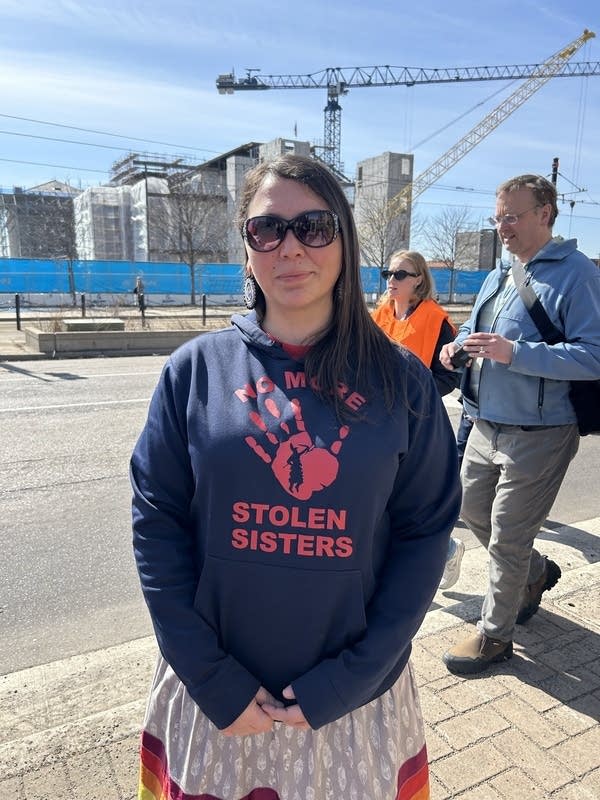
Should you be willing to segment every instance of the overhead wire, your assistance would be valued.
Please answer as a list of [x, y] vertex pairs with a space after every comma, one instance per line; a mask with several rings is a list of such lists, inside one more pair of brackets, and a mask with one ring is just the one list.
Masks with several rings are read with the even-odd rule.
[[41, 162], [29, 161], [13, 159], [0, 158], [1, 162], [47, 167], [58, 169], [61, 169], [73, 171], [83, 171], [104, 174], [109, 174], [110, 170], [104, 170], [89, 168], [52, 164]]
[[[584, 76], [581, 78], [575, 134], [575, 139], [573, 153], [572, 172], [575, 182], [579, 183], [583, 145], [583, 140], [585, 125], [585, 118], [587, 107], [587, 95], [588, 83]], [[571, 228], [574, 214], [573, 214], [576, 201], [572, 200], [568, 202], [570, 206], [569, 221], [569, 229], [568, 234], [571, 235]], [[589, 42], [586, 47], [589, 51]]]
[[[93, 129], [51, 121], [15, 115], [0, 113], [0, 118], [10, 119], [71, 130], [135, 142], [158, 145], [193, 151], [213, 154], [219, 152], [200, 147], [195, 147], [158, 140], [149, 139], [101, 130]], [[29, 134], [24, 132], [8, 131], [1, 130], [0, 134], [41, 140], [46, 141], [105, 149], [110, 149], [122, 152], [128, 148], [124, 144], [120, 146], [74, 140], [64, 138], [44, 136], [40, 134]], [[79, 172], [87, 172], [107, 175], [111, 172], [110, 167], [104, 170], [85, 167], [63, 165], [19, 159], [0, 158], [1, 162], [34, 166], [39, 166], [48, 168]]]
[[165, 146], [202, 152], [215, 153], [219, 153], [217, 151], [199, 147], [195, 147], [156, 140], [148, 139], [116, 133], [93, 129], [89, 129], [67, 124], [44, 120], [0, 113], [0, 117], [10, 119], [63, 128], [72, 130], [134, 141]]
[[[126, 148], [122, 146], [103, 144], [96, 142], [88, 142], [57, 137], [53, 137], [14, 131], [0, 130], [0, 135], [6, 135], [72, 145], [84, 146], [103, 149], [115, 150], [122, 153]], [[105, 170], [45, 163], [19, 159], [0, 158], [0, 161], [7, 163], [22, 164], [30, 166], [40, 166], [63, 170], [92, 172], [107, 175], [111, 172], [110, 168]], [[0, 117], [18, 119], [72, 129], [109, 136], [120, 137], [119, 133], [114, 134], [55, 123], [50, 123], [12, 115], [0, 114]], [[158, 144], [169, 144], [159, 142], [155, 140], [145, 140], [138, 137], [121, 137], [135, 141]], [[161, 155], [149, 153], [145, 150], [145, 155]]]
[[469, 109], [462, 113], [458, 116], [420, 141], [411, 146], [411, 152], [417, 151], [417, 149], [430, 141], [438, 135], [451, 127], [459, 121], [490, 101], [499, 94], [503, 92], [517, 81], [515, 80], [508, 82], [508, 86], [503, 86], [481, 101], [477, 103]]
[[123, 152], [124, 147], [120, 146], [81, 141], [54, 137], [45, 136], [37, 134], [31, 134], [20, 132], [0, 130], [0, 135], [8, 135], [26, 138], [63, 143], [74, 145], [85, 146], [104, 149], [116, 150]]

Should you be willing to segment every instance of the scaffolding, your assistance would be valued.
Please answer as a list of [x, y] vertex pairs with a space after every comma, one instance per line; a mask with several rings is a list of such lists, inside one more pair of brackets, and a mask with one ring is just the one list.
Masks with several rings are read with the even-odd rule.
[[110, 185], [117, 186], [133, 185], [149, 177], [167, 179], [178, 172], [192, 170], [198, 166], [183, 157], [163, 156], [156, 154], [142, 154], [130, 152], [122, 158], [114, 162], [111, 168]]
[[73, 225], [73, 196], [63, 193], [59, 194], [36, 191], [28, 192], [16, 187], [12, 193], [0, 193], [0, 257], [39, 258], [73, 257], [75, 253], [75, 241]]
[[74, 214], [77, 250], [80, 259], [99, 260], [131, 260], [133, 256], [133, 243], [131, 217], [131, 186], [120, 186], [116, 187], [89, 187], [74, 200]]

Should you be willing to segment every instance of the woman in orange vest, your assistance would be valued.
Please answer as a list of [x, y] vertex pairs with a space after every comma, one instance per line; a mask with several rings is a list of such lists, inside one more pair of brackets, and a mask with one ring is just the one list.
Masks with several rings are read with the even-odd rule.
[[[387, 282], [387, 289], [372, 316], [376, 323], [394, 340], [400, 343], [416, 355], [431, 369], [436, 385], [441, 396], [449, 393], [459, 386], [462, 370], [447, 370], [438, 359], [442, 345], [455, 340], [456, 330], [447, 313], [432, 297], [433, 279], [424, 257], [417, 251], [401, 250], [392, 254], [389, 268], [382, 270], [382, 276]], [[440, 584], [440, 589], [448, 589], [456, 583], [459, 577], [461, 563], [465, 548], [464, 543], [459, 539], [451, 536], [445, 569]]]
[[417, 251], [401, 250], [391, 256], [389, 268], [382, 270], [382, 276], [387, 282], [387, 289], [372, 316], [376, 323], [394, 340], [405, 346], [421, 359], [431, 370], [439, 392], [442, 396], [451, 392], [460, 385], [461, 371], [445, 369], [439, 360], [439, 353], [443, 345], [454, 340], [456, 332], [447, 312], [432, 298], [433, 279], [424, 257]]

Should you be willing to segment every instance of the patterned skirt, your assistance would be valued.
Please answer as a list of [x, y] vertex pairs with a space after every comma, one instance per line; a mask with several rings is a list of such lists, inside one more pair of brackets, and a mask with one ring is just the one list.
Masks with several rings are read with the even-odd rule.
[[159, 656], [142, 735], [138, 800], [430, 800], [427, 754], [417, 689], [409, 663], [393, 687], [377, 699], [317, 730], [301, 731], [276, 722], [271, 732], [241, 737], [225, 737], [202, 713], [164, 659]]

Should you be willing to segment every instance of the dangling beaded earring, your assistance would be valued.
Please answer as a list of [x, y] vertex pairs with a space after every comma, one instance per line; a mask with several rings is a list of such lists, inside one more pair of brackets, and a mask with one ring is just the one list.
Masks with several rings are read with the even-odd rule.
[[251, 273], [246, 275], [243, 287], [244, 301], [247, 308], [251, 310], [255, 307], [257, 299], [257, 285], [254, 277]]
[[344, 291], [344, 282], [342, 277], [340, 276], [336, 284], [334, 292], [334, 297], [336, 301], [341, 301], [343, 297]]

